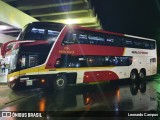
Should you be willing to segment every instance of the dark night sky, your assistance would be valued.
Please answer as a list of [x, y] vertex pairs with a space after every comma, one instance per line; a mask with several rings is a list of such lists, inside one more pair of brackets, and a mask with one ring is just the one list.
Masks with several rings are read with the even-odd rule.
[[[157, 39], [157, 34], [160, 34], [160, 0], [91, 0], [91, 3], [94, 7], [95, 5], [95, 10], [98, 15], [98, 17], [100, 20], [102, 24], [103, 29], [110, 31], [135, 35], [139, 36], [152, 38]], [[158, 31], [159, 28], [159, 33]]]
[[100, 21], [104, 30], [121, 33], [132, 35], [134, 35], [144, 37], [155, 39], [157, 42], [157, 52], [159, 57], [160, 55], [160, 0], [90, 0], [92, 5], [95, 9], [95, 13], [97, 14]]

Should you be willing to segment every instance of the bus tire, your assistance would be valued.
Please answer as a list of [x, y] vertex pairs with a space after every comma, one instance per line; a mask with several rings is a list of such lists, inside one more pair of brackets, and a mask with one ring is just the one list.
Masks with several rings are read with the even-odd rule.
[[130, 74], [130, 78], [131, 82], [137, 82], [138, 80], [138, 72], [136, 70], [132, 70]]
[[65, 75], [63, 74], [61, 75], [57, 75], [56, 79], [55, 79], [53, 84], [54, 86], [53, 85], [54, 89], [54, 90], [58, 91], [63, 90], [66, 88], [67, 84], [67, 80]]
[[139, 75], [139, 79], [142, 81], [144, 81], [146, 76], [145, 70], [140, 70]]

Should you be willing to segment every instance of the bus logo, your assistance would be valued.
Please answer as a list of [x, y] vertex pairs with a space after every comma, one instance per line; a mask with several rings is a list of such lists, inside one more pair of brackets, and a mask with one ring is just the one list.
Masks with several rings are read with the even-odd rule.
[[69, 47], [64, 47], [63, 50], [59, 50], [59, 53], [62, 54], [74, 54], [74, 51], [72, 49], [71, 51]]
[[148, 52], [138, 51], [132, 51], [133, 54], [148, 54]]

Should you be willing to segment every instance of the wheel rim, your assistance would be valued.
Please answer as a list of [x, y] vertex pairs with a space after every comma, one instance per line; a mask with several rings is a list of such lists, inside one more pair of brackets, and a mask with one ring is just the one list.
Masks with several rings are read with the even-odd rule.
[[131, 79], [136, 79], [136, 77], [135, 73], [131, 73]]
[[56, 82], [57, 86], [62, 87], [64, 85], [64, 81], [61, 77], [59, 80], [58, 78]]

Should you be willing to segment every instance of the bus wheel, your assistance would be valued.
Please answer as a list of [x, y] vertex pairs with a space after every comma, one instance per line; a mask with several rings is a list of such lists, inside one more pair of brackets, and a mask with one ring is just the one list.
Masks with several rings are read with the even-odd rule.
[[141, 70], [139, 74], [139, 77], [142, 82], [145, 78], [146, 76], [146, 75], [144, 70]]
[[67, 80], [65, 75], [58, 75], [54, 81], [54, 89], [58, 91], [60, 90], [64, 90], [66, 88], [67, 84]]
[[138, 80], [138, 74], [136, 70], [132, 70], [130, 74], [130, 78], [132, 82], [137, 82]]

